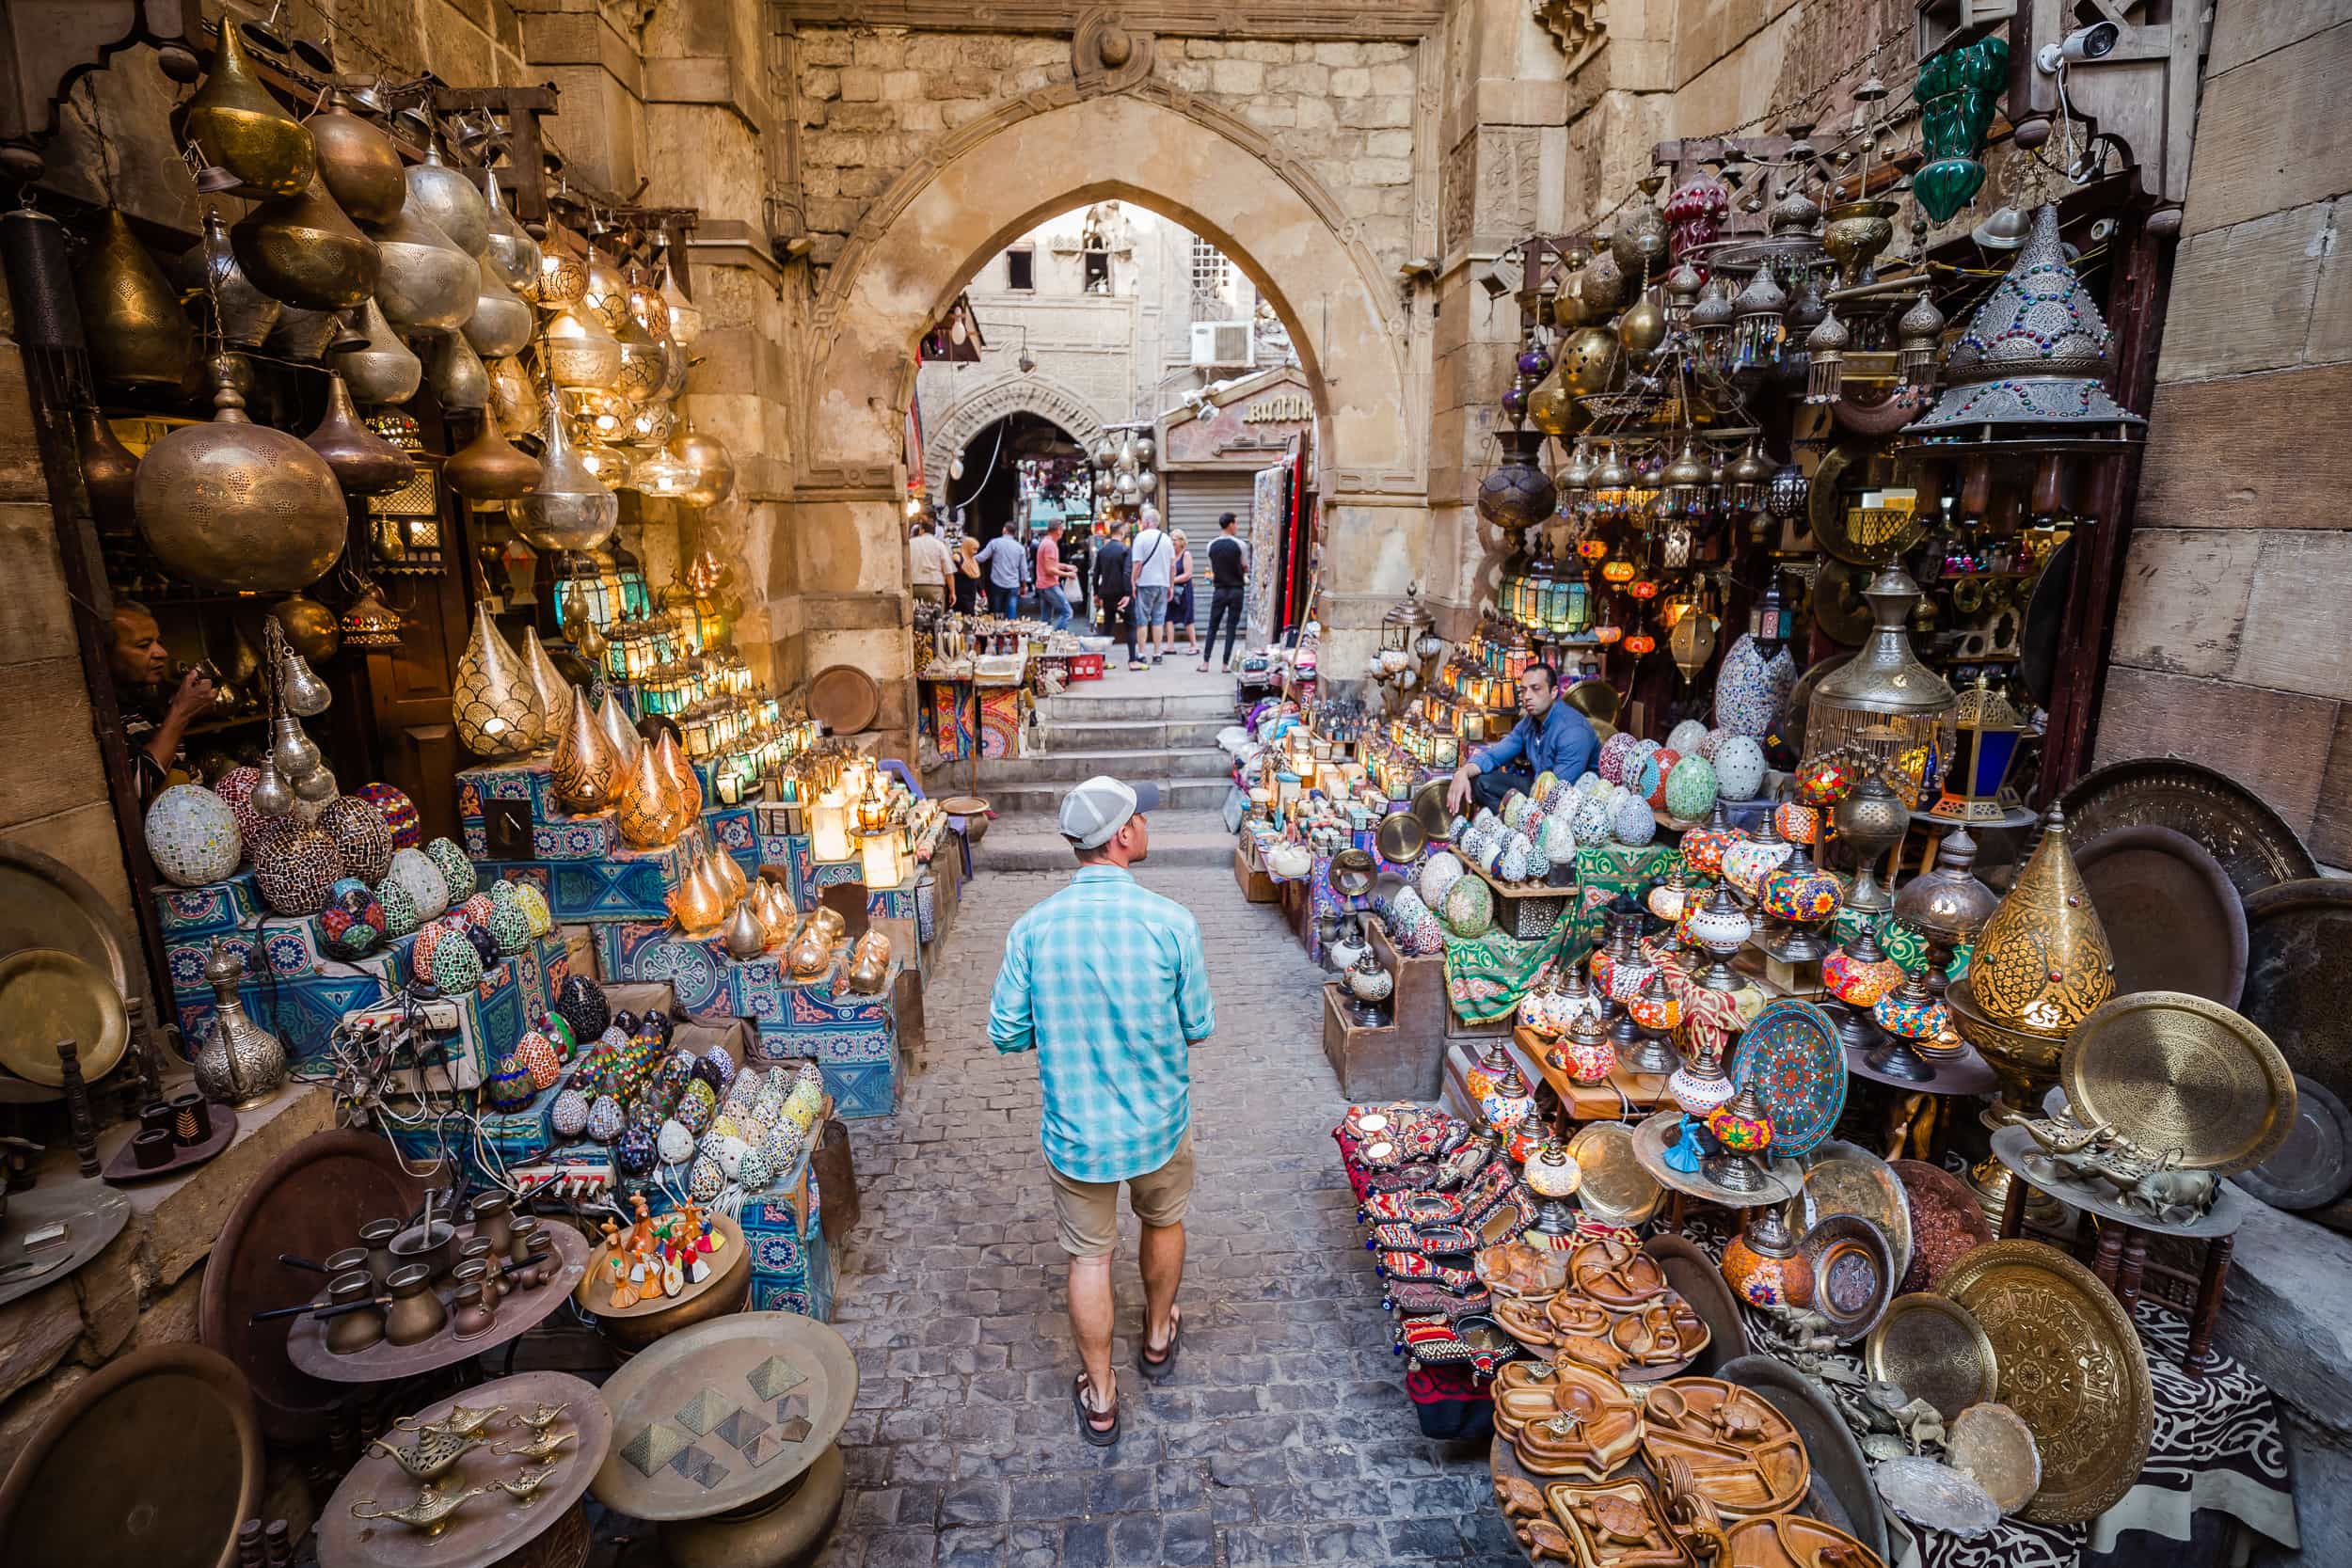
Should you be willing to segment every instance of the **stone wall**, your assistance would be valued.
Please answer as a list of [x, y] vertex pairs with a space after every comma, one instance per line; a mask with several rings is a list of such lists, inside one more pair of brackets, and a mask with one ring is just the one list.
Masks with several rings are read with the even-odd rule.
[[2352, 268], [2339, 253], [2352, 212], [2352, 145], [2336, 133], [2332, 100], [2352, 62], [2352, 0], [2224, 0], [2216, 13], [2181, 243], [2174, 268], [2140, 495], [2097, 735], [2099, 761], [2171, 752], [2217, 767], [2263, 794], [2330, 864], [2352, 865], [2352, 522], [2342, 503], [2352, 458], [2332, 434], [2352, 382]]

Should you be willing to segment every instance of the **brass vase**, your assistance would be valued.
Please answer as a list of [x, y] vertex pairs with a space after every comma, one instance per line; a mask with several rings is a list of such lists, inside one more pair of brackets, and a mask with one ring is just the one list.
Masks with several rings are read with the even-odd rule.
[[[628, 845], [640, 849], [662, 847], [675, 840], [686, 820], [674, 779], [652, 748], [641, 745], [627, 775], [625, 784], [615, 802], [619, 831]], [[608, 707], [614, 701], [608, 696]]]
[[555, 748], [553, 759], [553, 786], [557, 801], [568, 811], [580, 814], [600, 812], [610, 805], [624, 778], [623, 760], [597, 721], [585, 690], [574, 687]]
[[393, 328], [377, 302], [371, 296], [362, 307], [360, 328], [367, 341], [360, 347], [329, 353], [326, 363], [344, 379], [357, 402], [373, 406], [400, 404], [414, 396], [422, 380], [423, 365]]
[[196, 297], [205, 314], [214, 317], [220, 339], [230, 347], [250, 349], [262, 347], [284, 309], [283, 302], [259, 289], [246, 277], [234, 254], [225, 218], [215, 209], [208, 208], [203, 218], [204, 237], [174, 265], [174, 279], [183, 292]]
[[677, 498], [691, 506], [708, 508], [731, 495], [735, 482], [735, 467], [730, 451], [718, 438], [699, 433], [691, 423], [670, 443], [672, 454], [691, 467], [695, 477], [691, 486]]
[[232, 226], [230, 237], [239, 263], [254, 285], [293, 307], [312, 310], [347, 310], [371, 297], [378, 280], [382, 261], [375, 243], [360, 232], [331, 196], [322, 179], [315, 178], [295, 195], [262, 203]]
[[622, 344], [597, 312], [583, 302], [560, 309], [546, 322], [540, 346], [543, 365], [553, 385], [565, 392], [612, 390], [619, 380], [623, 358]]
[[481, 256], [487, 243], [490, 214], [484, 196], [465, 174], [448, 166], [442, 157], [438, 139], [429, 140], [424, 160], [405, 170], [408, 197], [405, 207], [426, 218], [457, 248], [470, 258]]
[[609, 538], [618, 519], [618, 499], [585, 465], [572, 441], [558, 402], [552, 396], [547, 401], [541, 476], [530, 492], [509, 502], [508, 513], [513, 526], [527, 544], [543, 552], [592, 549]]
[[318, 171], [332, 198], [349, 217], [371, 225], [393, 222], [407, 200], [407, 189], [403, 162], [389, 136], [364, 119], [349, 112], [341, 94], [335, 103], [305, 122], [317, 149]]
[[540, 270], [541, 249], [505, 207], [494, 169], [485, 169], [485, 199], [487, 217], [486, 239], [482, 258], [519, 297], [527, 297], [535, 287]]
[[329, 373], [327, 408], [319, 424], [305, 437], [306, 444], [326, 460], [346, 496], [366, 497], [386, 494], [408, 483], [415, 476], [415, 462], [408, 452], [374, 434], [360, 420], [342, 376]]
[[531, 306], [516, 294], [486, 252], [476, 261], [479, 283], [474, 310], [463, 328], [467, 342], [486, 361], [517, 354], [531, 342], [536, 320]]
[[310, 182], [317, 167], [317, 153], [310, 133], [284, 110], [260, 80], [246, 55], [236, 28], [224, 18], [207, 78], [184, 108], [183, 135], [210, 162], [228, 170], [239, 182], [238, 194], [259, 198], [295, 195]]
[[699, 781], [691, 766], [668, 729], [664, 727], [651, 748], [660, 764], [673, 780], [680, 802], [684, 822], [691, 823], [698, 817], [703, 808], [704, 799]]
[[533, 625], [525, 625], [518, 655], [536, 695], [537, 706], [545, 718], [539, 745], [543, 748], [555, 746], [561, 733], [560, 725], [571, 707], [574, 690], [554, 665]]
[[75, 272], [76, 292], [93, 369], [102, 382], [119, 387], [183, 385], [196, 363], [196, 336], [169, 283], [119, 209], [109, 208], [102, 219], [94, 244]]
[[77, 446], [84, 481], [94, 516], [103, 524], [113, 527], [127, 525], [133, 517], [133, 488], [139, 461], [119, 439], [106, 417], [93, 403], [78, 408], [75, 413]]
[[490, 388], [486, 370], [466, 337], [460, 332], [446, 332], [440, 338], [429, 372], [437, 400], [447, 412], [472, 413], [485, 409]]
[[134, 481], [133, 502], [136, 525], [157, 561], [171, 575], [195, 585], [229, 592], [291, 591], [315, 581], [342, 551], [348, 514], [343, 494], [327, 461], [294, 436], [247, 421], [231, 356], [213, 361], [215, 415], [212, 422], [181, 427], [165, 435], [146, 452]]
[[469, 644], [459, 662], [452, 709], [461, 741], [473, 754], [492, 759], [520, 757], [536, 748], [549, 722], [523, 660], [499, 633], [485, 607], [478, 604]]
[[371, 231], [383, 256], [374, 296], [391, 325], [404, 332], [455, 331], [469, 318], [479, 291], [479, 271], [473, 258], [443, 233], [413, 198], [391, 222]]
[[474, 438], [444, 463], [441, 475], [453, 490], [470, 500], [506, 500], [524, 494], [538, 482], [541, 467], [538, 461], [515, 448], [505, 437], [495, 416], [485, 410]]

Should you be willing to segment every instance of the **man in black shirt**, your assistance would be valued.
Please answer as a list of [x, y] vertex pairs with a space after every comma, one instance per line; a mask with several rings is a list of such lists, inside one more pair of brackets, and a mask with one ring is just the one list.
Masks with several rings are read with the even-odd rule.
[[1200, 670], [1208, 672], [1220, 621], [1224, 622], [1226, 638], [1225, 669], [1232, 669], [1235, 640], [1239, 630], [1248, 570], [1247, 547], [1236, 535], [1236, 515], [1227, 511], [1218, 518], [1219, 533], [1207, 547], [1213, 588], [1212, 604]]
[[1113, 529], [1094, 550], [1092, 578], [1094, 595], [1104, 635], [1119, 637], [1122, 620], [1130, 669], [1141, 667], [1136, 657], [1134, 617], [1128, 612], [1131, 593], [1128, 546], [1114, 523]]

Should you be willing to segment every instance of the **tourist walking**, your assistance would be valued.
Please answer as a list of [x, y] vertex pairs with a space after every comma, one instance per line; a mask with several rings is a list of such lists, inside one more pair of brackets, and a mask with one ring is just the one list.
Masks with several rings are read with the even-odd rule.
[[1062, 564], [1060, 553], [1060, 538], [1064, 524], [1058, 517], [1045, 523], [1035, 548], [1035, 579], [1044, 616], [1054, 631], [1060, 631], [1070, 624], [1073, 611], [1062, 584], [1076, 578], [1076, 569]]
[[1132, 544], [1130, 575], [1136, 602], [1136, 618], [1153, 666], [1160, 664], [1168, 644], [1168, 611], [1174, 569], [1172, 543], [1162, 530], [1156, 508], [1147, 503], [1142, 509], [1142, 528]]
[[1248, 549], [1236, 534], [1237, 519], [1235, 514], [1227, 511], [1218, 517], [1219, 533], [1207, 547], [1212, 587], [1212, 601], [1206, 633], [1202, 642], [1200, 671], [1210, 671], [1219, 625], [1225, 626], [1226, 647], [1223, 667], [1230, 672], [1233, 666], [1234, 644], [1241, 624], [1248, 577]]
[[915, 522], [914, 534], [909, 543], [909, 578], [914, 598], [945, 606], [947, 601], [947, 582], [954, 566], [948, 549], [938, 537], [934, 521], [926, 515]]
[[1026, 556], [1016, 536], [1018, 524], [1009, 520], [1004, 524], [1001, 533], [979, 550], [977, 562], [985, 570], [990, 612], [1002, 620], [1015, 617]]
[[1132, 610], [1129, 546], [1115, 525], [1094, 551], [1093, 590], [1103, 634], [1116, 639], [1123, 631], [1130, 671], [1144, 668], [1136, 656], [1134, 615]]
[[955, 569], [950, 578], [951, 595], [956, 612], [966, 616], [977, 614], [980, 600], [982, 571], [978, 563], [978, 542], [967, 532], [959, 538], [955, 557]]
[[1108, 1447], [1120, 1435], [1116, 1375], [1111, 1367], [1118, 1192], [1123, 1182], [1142, 1228], [1139, 1257], [1146, 1307], [1136, 1369], [1153, 1382], [1169, 1374], [1183, 1333], [1176, 1298], [1184, 1259], [1184, 1221], [1195, 1174], [1189, 1118], [1189, 1048], [1211, 1036], [1216, 1024], [1200, 928], [1184, 907], [1141, 888], [1127, 867], [1149, 856], [1148, 813], [1158, 805], [1158, 789], [1099, 775], [1073, 787], [1059, 805], [1058, 827], [1080, 864], [1071, 883], [1013, 924], [991, 1001], [990, 1037], [999, 1053], [1036, 1052], [1042, 1097], [1041, 1140], [1062, 1247], [1068, 1255], [1068, 1309], [1081, 1366], [1072, 1384], [1076, 1424], [1088, 1443]]
[[1174, 568], [1168, 621], [1171, 646], [1179, 638], [1187, 650], [1195, 645], [1197, 638], [1195, 597], [1195, 576], [1187, 536], [1180, 528], [1170, 532]]

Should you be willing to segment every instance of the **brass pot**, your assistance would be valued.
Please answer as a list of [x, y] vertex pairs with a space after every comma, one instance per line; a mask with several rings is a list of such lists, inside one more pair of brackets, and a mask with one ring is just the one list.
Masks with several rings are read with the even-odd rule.
[[333, 198], [349, 217], [373, 225], [393, 222], [408, 198], [403, 162], [389, 138], [367, 120], [348, 111], [340, 97], [337, 103], [305, 122], [316, 146], [319, 173]]
[[558, 802], [570, 812], [584, 814], [604, 810], [624, 780], [622, 760], [598, 722], [585, 690], [574, 687], [554, 751], [552, 785]]
[[366, 1299], [371, 1305], [327, 1319], [324, 1337], [326, 1347], [332, 1354], [350, 1354], [371, 1348], [385, 1337], [385, 1316], [383, 1310], [373, 1303], [377, 1284], [365, 1270], [337, 1275], [329, 1285], [329, 1306], [342, 1306]]
[[493, 1252], [504, 1252], [510, 1239], [512, 1224], [515, 1217], [512, 1196], [496, 1190], [482, 1194], [473, 1199], [469, 1212], [476, 1238], [488, 1241]]
[[490, 217], [485, 198], [467, 176], [445, 164], [437, 140], [429, 141], [424, 161], [405, 170], [408, 198], [405, 207], [429, 220], [450, 242], [470, 259], [481, 256], [487, 243]]
[[178, 428], [160, 438], [142, 459], [133, 485], [136, 526], [160, 564], [173, 576], [200, 586], [231, 592], [290, 591], [315, 581], [342, 551], [347, 517], [344, 497], [327, 462], [293, 435], [248, 422], [224, 356], [215, 361], [215, 416], [213, 422]]
[[508, 513], [514, 528], [528, 545], [544, 552], [592, 549], [610, 537], [618, 519], [618, 498], [587, 468], [571, 440], [563, 413], [554, 399], [548, 400], [542, 470], [538, 483], [528, 493], [509, 502]]
[[346, 496], [366, 497], [385, 494], [408, 483], [415, 476], [415, 462], [408, 452], [374, 434], [359, 419], [347, 387], [340, 374], [328, 375], [328, 406], [319, 424], [305, 438], [306, 443], [326, 460]]
[[672, 439], [671, 452], [692, 468], [695, 476], [691, 487], [676, 499], [693, 506], [707, 508], [725, 499], [732, 492], [735, 482], [735, 467], [730, 451], [717, 438], [700, 434], [690, 420], [685, 431]]
[[515, 293], [486, 252], [476, 263], [480, 281], [474, 309], [463, 329], [468, 343], [487, 361], [517, 354], [532, 341], [536, 318], [530, 305]]
[[372, 232], [383, 257], [374, 296], [388, 320], [401, 331], [456, 331], [469, 318], [479, 291], [479, 271], [472, 257], [448, 238], [413, 199], [390, 224], [376, 227]]
[[226, 221], [215, 209], [208, 209], [204, 216], [204, 238], [182, 257], [173, 269], [175, 280], [183, 293], [196, 296], [208, 315], [217, 314], [216, 327], [224, 342], [238, 348], [261, 348], [284, 309], [284, 303], [256, 287], [246, 276], [234, 255]]
[[196, 362], [196, 337], [170, 284], [119, 210], [109, 208], [102, 219], [95, 243], [75, 273], [76, 293], [93, 369], [102, 381], [117, 387], [184, 385]]
[[316, 179], [294, 196], [271, 200], [255, 208], [230, 229], [230, 239], [239, 263], [254, 285], [293, 307], [314, 310], [346, 310], [368, 299], [376, 286], [382, 263], [376, 244], [359, 231], [328, 192], [322, 179]]
[[485, 201], [488, 218], [486, 239], [482, 258], [518, 296], [527, 298], [535, 286], [540, 274], [541, 249], [505, 207], [494, 169], [485, 169]]
[[245, 53], [236, 28], [224, 17], [207, 78], [183, 110], [183, 135], [210, 160], [238, 178], [241, 194], [258, 198], [295, 195], [311, 181], [317, 166], [316, 148], [310, 132], [289, 115], [261, 82]]
[[495, 416], [485, 411], [475, 437], [442, 465], [442, 477], [456, 493], [471, 500], [503, 500], [526, 494], [538, 481], [542, 466], [507, 441]]
[[446, 1311], [431, 1288], [432, 1268], [421, 1262], [402, 1264], [390, 1270], [386, 1285], [392, 1298], [385, 1315], [385, 1338], [393, 1345], [407, 1346], [421, 1343], [437, 1335], [447, 1322]]
[[77, 446], [85, 486], [95, 516], [103, 525], [120, 526], [130, 522], [133, 513], [133, 489], [139, 460], [121, 443], [105, 416], [94, 404], [86, 404], [75, 412]]
[[430, 374], [436, 397], [446, 412], [478, 413], [486, 407], [489, 395], [488, 374], [476, 352], [462, 332], [444, 332], [436, 350]]
[[363, 404], [381, 405], [405, 403], [415, 394], [422, 379], [423, 366], [390, 325], [377, 302], [371, 296], [362, 307], [361, 329], [367, 341], [362, 347], [330, 353], [327, 363], [345, 380], [355, 399]]

